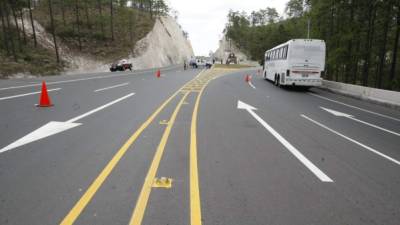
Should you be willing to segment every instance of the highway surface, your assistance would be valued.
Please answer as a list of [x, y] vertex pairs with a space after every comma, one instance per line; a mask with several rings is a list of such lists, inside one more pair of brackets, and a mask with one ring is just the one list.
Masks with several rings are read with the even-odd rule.
[[[314, 224], [341, 225], [400, 225], [400, 112], [379, 106], [316, 89], [305, 91], [279, 88], [261, 78], [255, 68], [238, 70], [228, 69], [191, 69], [184, 71], [178, 67], [162, 68], [160, 79], [155, 76], [155, 70], [46, 77], [47, 86], [54, 106], [47, 108], [34, 107], [39, 98], [41, 79], [0, 80], [0, 224], [32, 225], [71, 224], [83, 224], [210, 225], [310, 225]], [[253, 75], [250, 83], [245, 82], [245, 74]]]

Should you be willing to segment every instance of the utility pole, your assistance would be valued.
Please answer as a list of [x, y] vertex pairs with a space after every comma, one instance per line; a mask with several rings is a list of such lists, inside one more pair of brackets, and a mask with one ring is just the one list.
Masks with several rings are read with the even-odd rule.
[[308, 28], [307, 35], [307, 39], [310, 39], [310, 19], [308, 19]]

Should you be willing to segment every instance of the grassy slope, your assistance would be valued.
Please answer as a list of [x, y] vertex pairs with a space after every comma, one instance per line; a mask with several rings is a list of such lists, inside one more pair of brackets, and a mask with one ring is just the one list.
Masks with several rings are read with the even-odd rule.
[[[54, 5], [54, 11], [56, 26], [56, 32], [58, 39], [70, 49], [75, 52], [88, 56], [94, 59], [109, 62], [117, 60], [126, 57], [131, 53], [136, 42], [145, 36], [152, 29], [154, 22], [147, 13], [140, 12], [136, 10], [114, 6], [114, 41], [111, 40], [110, 13], [108, 5], [103, 5], [103, 16], [100, 17], [96, 8], [89, 8], [89, 24], [87, 24], [86, 15], [83, 5], [80, 9], [80, 35], [82, 42], [82, 51], [79, 51], [78, 42], [76, 18], [72, 6], [68, 6], [65, 14], [66, 26], [63, 23], [60, 7]], [[10, 34], [16, 46], [19, 61], [15, 62], [12, 56], [7, 55], [4, 47], [2, 34], [0, 32], [0, 78], [19, 73], [29, 73], [35, 75], [48, 75], [57, 74], [63, 71], [66, 65], [66, 61], [57, 65], [55, 58], [55, 52], [51, 49], [46, 49], [40, 46], [34, 48], [32, 38], [28, 36], [28, 43], [21, 45], [22, 51], [18, 50], [17, 36], [15, 32]], [[50, 20], [48, 10], [48, 5], [44, 4], [34, 10], [34, 19], [36, 20], [50, 32]], [[129, 31], [130, 23], [129, 19], [132, 19], [132, 39]], [[104, 36], [101, 30], [100, 23], [104, 23]]]
[[[110, 11], [108, 3], [102, 6], [102, 16], [100, 16], [97, 8], [88, 8], [88, 13], [89, 21], [87, 20], [86, 9], [83, 3], [79, 9], [80, 25], [80, 32], [78, 35], [74, 5], [66, 6], [65, 15], [65, 27], [62, 17], [61, 7], [54, 6], [56, 30], [57, 36], [72, 50], [91, 57], [98, 60], [109, 61], [114, 61], [127, 56], [131, 53], [136, 42], [142, 38], [152, 29], [154, 22], [147, 13], [140, 12], [134, 9], [117, 7], [115, 4], [114, 9], [114, 17], [113, 21], [114, 27], [114, 42], [111, 38]], [[41, 7], [37, 8], [34, 13], [34, 17], [50, 32], [50, 23], [48, 13], [48, 6], [42, 3]], [[79, 46], [78, 37], [80, 36], [82, 44], [82, 51], [79, 50]], [[104, 33], [102, 33], [101, 24], [104, 26]], [[132, 26], [132, 38], [129, 30]]]

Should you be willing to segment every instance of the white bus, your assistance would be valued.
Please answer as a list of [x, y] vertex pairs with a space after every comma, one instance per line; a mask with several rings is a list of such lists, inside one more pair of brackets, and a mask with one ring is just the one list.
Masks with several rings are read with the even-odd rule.
[[275, 85], [280, 86], [301, 86], [305, 87], [320, 86], [322, 82], [321, 74], [322, 76], [324, 74], [325, 66], [325, 58], [326, 48], [324, 40], [308, 39], [294, 39], [277, 46], [265, 52], [265, 57], [263, 73], [264, 78], [274, 82]]

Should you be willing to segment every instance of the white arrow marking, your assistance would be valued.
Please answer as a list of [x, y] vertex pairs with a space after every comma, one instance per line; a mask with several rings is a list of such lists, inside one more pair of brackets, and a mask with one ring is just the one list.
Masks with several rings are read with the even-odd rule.
[[[11, 99], [21, 97], [32, 95], [39, 94], [42, 92], [38, 91], [40, 92], [34, 92], [22, 94], [12, 96], [2, 97], [1, 96], [0, 101], [3, 100]], [[49, 89], [48, 92], [56, 91], [61, 90], [61, 88], [58, 88], [54, 89]]]
[[60, 122], [52, 121], [23, 137], [0, 150], [0, 154], [2, 153], [27, 144], [62, 132], [81, 125], [80, 123], [74, 123], [78, 120], [81, 119], [110, 106], [134, 95], [134, 92], [125, 96], [99, 107], [84, 114], [71, 119], [65, 122]]
[[2, 153], [21, 146], [47, 137], [64, 131], [75, 127], [81, 125], [80, 123], [72, 123], [60, 122], [52, 121], [41, 127], [27, 135], [0, 150], [0, 153]]
[[318, 98], [322, 99], [339, 104], [352, 108], [365, 112], [372, 114], [389, 119], [391, 119], [400, 122], [400, 119], [392, 117], [375, 112], [351, 105], [338, 101], [315, 94], [311, 93], [308, 93], [308, 94]]
[[330, 178], [309, 160], [283, 137], [269, 125], [253, 111], [257, 110], [256, 108], [241, 101], [238, 101], [237, 109], [243, 109], [247, 111], [262, 125], [280, 142], [285, 146], [287, 150], [293, 154], [298, 160], [312, 172], [323, 182], [332, 182], [334, 181]]
[[352, 139], [334, 130], [316, 121], [302, 114], [301, 116], [306, 119], [319, 126], [341, 137], [362, 147], [373, 153], [374, 153], [380, 156], [393, 162], [398, 165], [400, 165], [400, 161], [397, 160], [376, 150], [355, 140]]
[[359, 122], [364, 124], [381, 130], [395, 135], [400, 136], [400, 134], [395, 132], [378, 126], [361, 120], [354, 118], [354, 116], [344, 113], [322, 107], [319, 107], [322, 109], [334, 115], [339, 117], [343, 117]]
[[94, 92], [98, 92], [107, 90], [115, 88], [124, 86], [129, 85], [129, 82], [121, 84], [108, 87], [95, 90]]
[[250, 80], [248, 83], [253, 89], [257, 89], [256, 88], [252, 83]]

